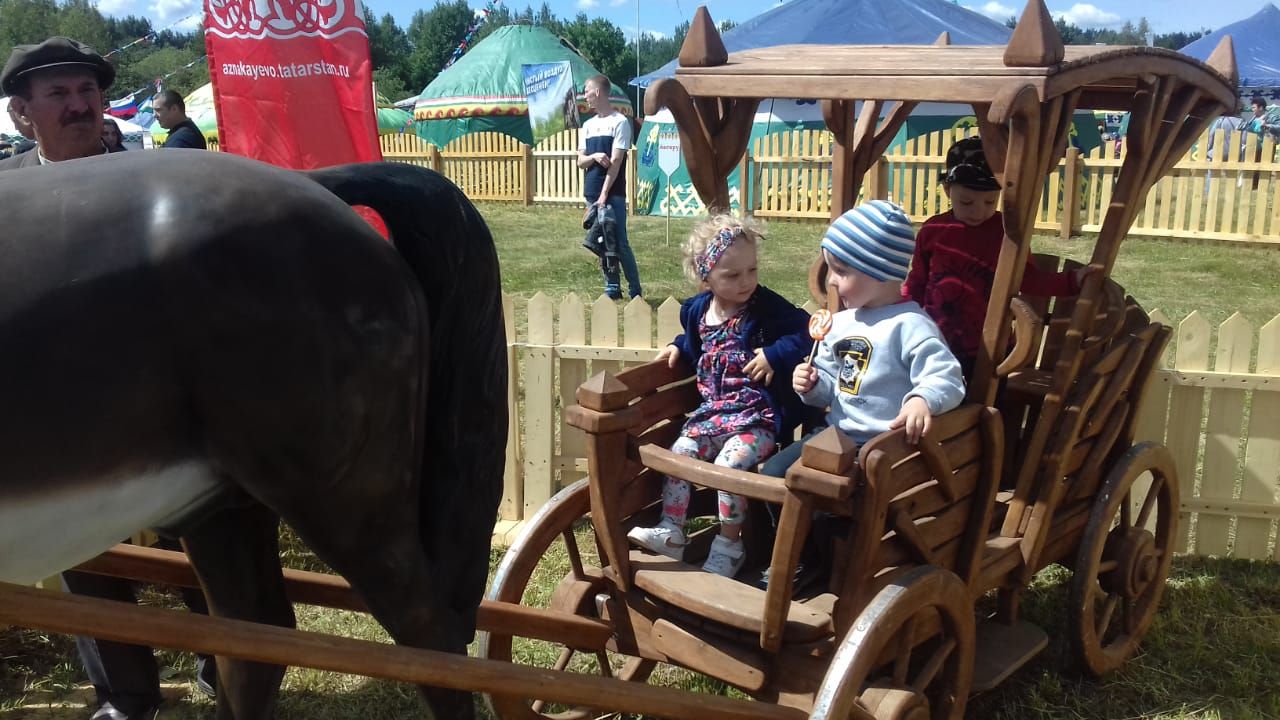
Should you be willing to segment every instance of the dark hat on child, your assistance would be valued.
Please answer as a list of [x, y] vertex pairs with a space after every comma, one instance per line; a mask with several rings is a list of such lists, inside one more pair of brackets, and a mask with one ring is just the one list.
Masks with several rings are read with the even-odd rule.
[[948, 150], [946, 158], [946, 168], [941, 177], [942, 182], [948, 185], [957, 185], [979, 191], [995, 191], [1001, 189], [986, 159], [981, 140], [977, 137], [969, 137], [956, 141]]
[[872, 200], [847, 211], [833, 222], [825, 233], [821, 246], [842, 263], [878, 281], [905, 281], [915, 245], [914, 231], [910, 220], [900, 206], [884, 200]]
[[17, 94], [26, 74], [39, 70], [60, 67], [80, 66], [94, 73], [100, 88], [104, 90], [110, 86], [115, 78], [115, 69], [109, 62], [87, 45], [65, 37], [51, 37], [38, 44], [15, 46], [0, 74], [0, 91], [7, 95]]

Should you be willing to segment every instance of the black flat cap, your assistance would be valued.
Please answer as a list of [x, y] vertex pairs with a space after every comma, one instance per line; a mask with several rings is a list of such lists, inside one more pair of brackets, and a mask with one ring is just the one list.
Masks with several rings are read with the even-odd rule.
[[109, 62], [87, 45], [65, 37], [52, 37], [38, 44], [15, 46], [0, 74], [0, 91], [7, 95], [15, 95], [23, 80], [22, 76], [33, 71], [64, 66], [83, 66], [96, 74], [101, 89], [106, 90], [115, 79], [115, 69]]

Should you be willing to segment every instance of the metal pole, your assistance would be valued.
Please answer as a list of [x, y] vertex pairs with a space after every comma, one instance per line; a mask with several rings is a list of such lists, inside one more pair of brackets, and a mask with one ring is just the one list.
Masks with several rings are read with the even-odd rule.
[[[640, 1], [636, 0], [636, 77], [640, 77], [640, 69], [641, 65], [640, 56], [640, 35], [641, 31], [640, 26]], [[642, 107], [641, 98], [644, 88], [637, 85], [637, 105], [635, 112], [637, 120], [641, 119]]]

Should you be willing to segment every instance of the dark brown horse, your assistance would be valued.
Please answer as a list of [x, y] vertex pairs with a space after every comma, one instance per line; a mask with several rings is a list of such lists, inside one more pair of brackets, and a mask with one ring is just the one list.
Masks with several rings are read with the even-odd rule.
[[[212, 152], [168, 151], [115, 155], [0, 174], [0, 581], [29, 582], [84, 561], [140, 528], [167, 527], [180, 534], [215, 615], [292, 626], [295, 617], [284, 593], [277, 548], [277, 519], [286, 521], [319, 557], [349, 580], [398, 643], [463, 653], [472, 636], [486, 577], [489, 542], [499, 500], [507, 420], [504, 339], [496, 252], [486, 225], [463, 194], [436, 173], [404, 165], [369, 164], [299, 174]], [[219, 719], [249, 720], [271, 716], [283, 669], [219, 658]], [[437, 717], [471, 717], [469, 695], [424, 689]], [[364, 204], [379, 211], [393, 236], [388, 245], [348, 205]]]

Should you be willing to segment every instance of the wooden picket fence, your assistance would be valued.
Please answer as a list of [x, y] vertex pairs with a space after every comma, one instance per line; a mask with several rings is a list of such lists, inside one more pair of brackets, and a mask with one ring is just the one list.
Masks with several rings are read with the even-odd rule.
[[[1156, 372], [1138, 423], [1138, 438], [1162, 441], [1172, 450], [1179, 471], [1183, 522], [1178, 550], [1189, 554], [1280, 559], [1280, 547], [1275, 540], [1280, 504], [1280, 315], [1256, 332], [1238, 313], [1220, 326], [1216, 334], [1198, 312], [1179, 322], [1166, 367]], [[586, 473], [585, 435], [564, 422], [562, 410], [575, 403], [575, 389], [593, 374], [647, 361], [679, 331], [679, 302], [669, 297], [655, 310], [638, 298], [621, 307], [603, 296], [589, 303], [573, 293], [557, 301], [541, 293], [524, 303], [505, 298], [509, 355], [511, 420], [498, 542], [512, 541], [525, 519], [530, 518], [553, 494]], [[524, 337], [516, 337], [517, 312], [526, 319]]]
[[[1221, 152], [1208, 159], [1209, 133], [1205, 133], [1187, 155], [1151, 190], [1130, 234], [1141, 236], [1280, 244], [1280, 182], [1275, 141], [1248, 135], [1242, 148], [1238, 132], [1229, 143], [1219, 130], [1213, 147], [1232, 145], [1231, 152]], [[459, 138], [440, 149], [407, 132], [380, 138], [386, 159], [417, 164], [443, 172], [475, 200], [566, 205], [581, 204], [583, 173], [576, 165], [577, 129], [569, 129], [531, 148], [502, 133], [476, 133]], [[792, 130], [756, 138], [740, 166], [749, 180], [741, 195], [747, 210], [761, 217], [823, 221], [830, 216], [832, 135], [824, 130]], [[1099, 230], [1126, 150], [1111, 140], [1086, 154], [1070, 148], [1055, 170], [1046, 177], [1035, 229], [1065, 236]], [[902, 205], [913, 220], [921, 221], [950, 207], [938, 179], [945, 165], [945, 152], [953, 141], [975, 131], [971, 128], [941, 130], [913, 138], [890, 150], [870, 172], [863, 188], [864, 195], [889, 198]], [[629, 161], [628, 186], [629, 207], [636, 207], [636, 158], [634, 148]]]

